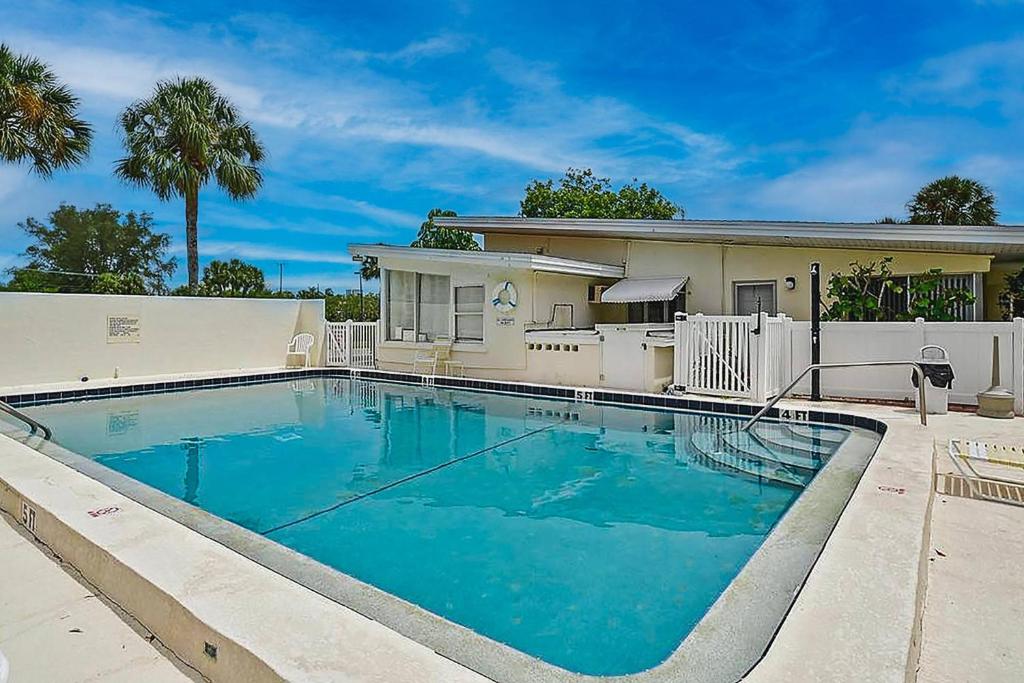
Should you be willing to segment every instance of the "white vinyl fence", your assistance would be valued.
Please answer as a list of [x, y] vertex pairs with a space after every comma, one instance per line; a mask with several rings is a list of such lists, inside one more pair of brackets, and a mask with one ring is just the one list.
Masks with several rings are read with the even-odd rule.
[[[1024, 319], [1017, 318], [1011, 322], [926, 322], [920, 319], [912, 322], [828, 322], [821, 324], [821, 359], [823, 363], [853, 362], [879, 360], [916, 360], [922, 346], [933, 344], [946, 348], [955, 375], [950, 400], [954, 403], [976, 405], [976, 394], [991, 385], [992, 337], [999, 337], [1001, 384], [1014, 392], [1016, 413], [1024, 415]], [[910, 368], [857, 368], [829, 370], [820, 373], [822, 396], [892, 399], [910, 399], [914, 393]], [[792, 324], [792, 367], [796, 373], [810, 364], [810, 322], [802, 321]], [[810, 394], [810, 381], [808, 377], [793, 390], [799, 394]]]
[[746, 316], [706, 316], [699, 314], [678, 318], [675, 323], [675, 354], [674, 383], [687, 392], [712, 395], [740, 397], [763, 401], [775, 395], [788, 382], [791, 353], [789, 346], [791, 337], [789, 330], [792, 320], [784, 316], [769, 316], [765, 313]]
[[[686, 392], [747, 398], [757, 401], [767, 400], [791, 381], [794, 376], [810, 364], [810, 322], [762, 315], [759, 331], [757, 316], [711, 316], [693, 315], [676, 321], [674, 383]], [[991, 386], [992, 337], [999, 337], [1001, 385], [1014, 392], [1016, 413], [1024, 415], [1024, 318], [1006, 322], [878, 322], [826, 322], [821, 324], [821, 363], [832, 363], [918, 359], [921, 347], [932, 344], [946, 348], [955, 374], [951, 397], [953, 403], [976, 404], [976, 394]], [[909, 368], [859, 368], [826, 370], [820, 373], [822, 396], [891, 399], [912, 399], [914, 392]], [[810, 394], [810, 376], [795, 387], [794, 394]]]
[[363, 368], [376, 368], [376, 355], [378, 322], [354, 322], [350, 320], [345, 322], [327, 322], [325, 333], [327, 347], [326, 364], [332, 366]]

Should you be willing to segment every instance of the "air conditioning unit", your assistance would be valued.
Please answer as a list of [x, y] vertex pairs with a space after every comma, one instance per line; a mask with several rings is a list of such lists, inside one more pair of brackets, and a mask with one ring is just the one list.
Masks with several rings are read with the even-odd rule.
[[602, 303], [601, 299], [604, 292], [612, 286], [610, 285], [590, 285], [588, 288], [588, 303]]

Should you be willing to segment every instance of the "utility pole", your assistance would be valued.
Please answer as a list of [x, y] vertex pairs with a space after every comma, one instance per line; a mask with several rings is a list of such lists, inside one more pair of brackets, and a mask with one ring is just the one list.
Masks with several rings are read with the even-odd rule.
[[363, 282], [362, 271], [360, 268], [357, 273], [359, 280], [360, 313], [360, 321], [365, 321], [364, 301]]
[[284, 263], [279, 261], [279, 288], [278, 292], [280, 295], [283, 291], [283, 279]]

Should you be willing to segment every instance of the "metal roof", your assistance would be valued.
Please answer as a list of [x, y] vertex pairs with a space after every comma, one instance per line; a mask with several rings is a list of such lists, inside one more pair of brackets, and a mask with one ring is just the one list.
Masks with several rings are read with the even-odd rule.
[[660, 302], [673, 300], [683, 288], [688, 280], [688, 276], [677, 276], [664, 278], [626, 278], [616, 283], [602, 293], [601, 298], [602, 303]]
[[564, 219], [481, 216], [435, 217], [438, 226], [466, 229], [473, 233], [585, 237], [776, 246], [875, 249], [983, 254], [1006, 258], [1024, 257], [1024, 226], [944, 226], [930, 225], [769, 221], [673, 220]]
[[365, 257], [401, 259], [456, 263], [481, 266], [517, 269], [572, 275], [607, 278], [624, 278], [624, 267], [620, 265], [612, 265], [537, 254], [487, 251], [471, 251], [406, 247], [379, 245], [351, 244], [348, 248], [349, 253], [355, 258], [360, 260]]

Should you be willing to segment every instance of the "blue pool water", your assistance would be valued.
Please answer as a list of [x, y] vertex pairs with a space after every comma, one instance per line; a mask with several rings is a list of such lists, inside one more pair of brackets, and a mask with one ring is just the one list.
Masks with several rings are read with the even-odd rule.
[[[767, 425], [755, 444], [707, 436], [739, 425], [735, 419], [335, 378], [316, 378], [249, 386], [43, 406], [29, 411], [52, 426], [58, 443], [164, 492], [238, 524], [479, 633], [571, 671], [604, 675], [633, 673], [659, 664], [676, 648], [747, 561], [802, 489], [792, 481], [806, 482], [847, 433], [840, 429]], [[778, 460], [756, 477], [757, 455]]]

